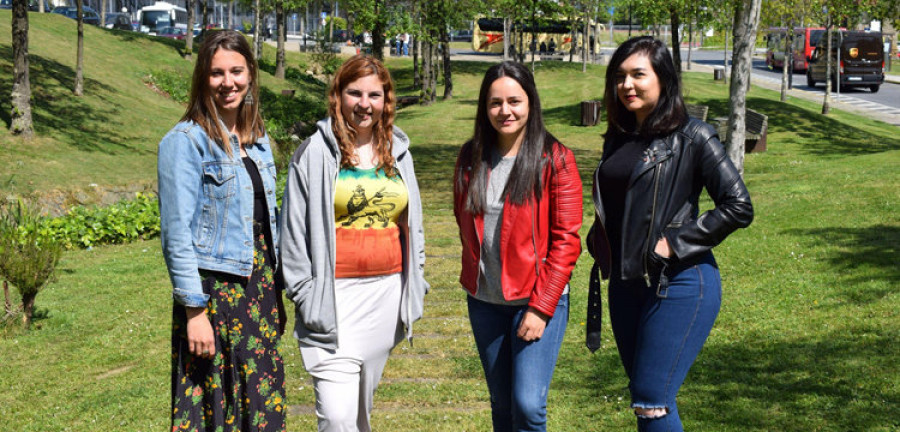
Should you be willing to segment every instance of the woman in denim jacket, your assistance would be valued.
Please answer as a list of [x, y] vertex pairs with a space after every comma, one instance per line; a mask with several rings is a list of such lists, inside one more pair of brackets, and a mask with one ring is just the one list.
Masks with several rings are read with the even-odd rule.
[[256, 101], [258, 97], [257, 64], [243, 35], [233, 31], [210, 33], [200, 49], [194, 73], [190, 101], [183, 119], [163, 138], [159, 146], [158, 169], [162, 248], [173, 287], [172, 378], [172, 429], [212, 430], [284, 430], [284, 372], [277, 346], [285, 321], [280, 284], [275, 278], [277, 234], [276, 228], [275, 171], [272, 154]]

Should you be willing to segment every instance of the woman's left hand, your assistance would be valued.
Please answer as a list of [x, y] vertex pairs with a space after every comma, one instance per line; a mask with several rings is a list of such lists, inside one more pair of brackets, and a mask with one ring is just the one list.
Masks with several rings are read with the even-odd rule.
[[529, 342], [539, 340], [542, 336], [549, 317], [530, 306], [525, 313], [521, 321], [517, 332], [517, 336], [524, 341]]
[[657, 243], [655, 247], [654, 252], [661, 257], [668, 258], [672, 256], [672, 251], [670, 246], [666, 238], [667, 237], [662, 237]]

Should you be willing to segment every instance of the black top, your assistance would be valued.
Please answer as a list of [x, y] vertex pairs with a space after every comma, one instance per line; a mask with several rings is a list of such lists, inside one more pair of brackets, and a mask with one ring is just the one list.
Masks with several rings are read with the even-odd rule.
[[269, 222], [268, 207], [266, 200], [266, 192], [258, 169], [252, 159], [246, 156], [241, 158], [250, 177], [254, 192], [253, 235], [255, 240], [262, 233], [265, 237], [265, 242], [266, 248], [265, 252], [268, 262], [274, 262], [274, 251], [270, 226]]
[[622, 223], [624, 215], [626, 195], [630, 178], [635, 167], [640, 160], [642, 152], [646, 149], [649, 142], [646, 138], [636, 137], [623, 137], [609, 143], [606, 147], [598, 173], [598, 183], [603, 207], [605, 214], [605, 229], [609, 242], [611, 257], [612, 269], [618, 269], [621, 258], [622, 242]]

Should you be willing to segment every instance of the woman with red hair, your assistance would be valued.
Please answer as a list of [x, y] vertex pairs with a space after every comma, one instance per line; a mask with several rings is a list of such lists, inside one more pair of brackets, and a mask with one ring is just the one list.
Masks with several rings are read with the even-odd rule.
[[313, 376], [316, 396], [316, 411], [320, 431], [370, 431], [369, 418], [374, 393], [391, 350], [403, 337], [412, 338], [412, 323], [422, 316], [424, 296], [429, 287], [424, 278], [424, 238], [420, 198], [407, 136], [394, 125], [395, 99], [392, 80], [386, 68], [375, 58], [359, 55], [347, 60], [336, 73], [329, 91], [329, 117], [317, 123], [318, 130], [298, 147], [290, 163], [283, 204], [281, 255], [287, 296], [296, 303], [296, 323], [293, 335], [298, 339], [305, 369]]

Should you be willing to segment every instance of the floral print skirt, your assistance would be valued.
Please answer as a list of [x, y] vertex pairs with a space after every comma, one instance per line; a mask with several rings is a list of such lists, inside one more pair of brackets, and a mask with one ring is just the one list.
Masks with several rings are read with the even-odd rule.
[[256, 242], [253, 271], [249, 279], [217, 272], [201, 271], [203, 291], [210, 296], [207, 310], [216, 338], [216, 352], [213, 360], [196, 357], [190, 353], [186, 335], [186, 314], [184, 306], [176, 303], [173, 310], [172, 353], [172, 431], [224, 432], [231, 431], [285, 431], [285, 401], [283, 360], [277, 349], [279, 338], [279, 304], [277, 300], [282, 293], [276, 281], [271, 252], [265, 241], [265, 236], [259, 235]]

